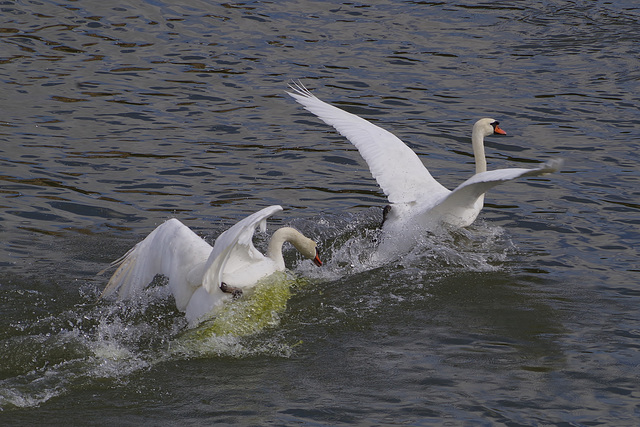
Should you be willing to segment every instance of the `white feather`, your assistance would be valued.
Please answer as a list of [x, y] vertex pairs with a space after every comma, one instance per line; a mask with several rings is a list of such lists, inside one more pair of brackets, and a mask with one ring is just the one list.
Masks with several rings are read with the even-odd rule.
[[396, 252], [408, 250], [421, 232], [446, 224], [456, 227], [468, 226], [474, 221], [482, 208], [485, 192], [497, 185], [517, 178], [543, 175], [558, 170], [563, 162], [555, 160], [534, 169], [507, 169], [487, 171], [483, 143], [484, 137], [496, 133], [504, 133], [495, 120], [486, 118], [475, 123], [472, 135], [472, 144], [476, 161], [476, 174], [452, 191], [448, 190], [434, 179], [415, 153], [399, 139], [389, 132], [355, 115], [326, 103], [316, 97], [300, 83], [293, 82], [290, 86], [294, 92], [289, 94], [306, 109], [334, 128], [354, 145], [367, 163], [373, 176], [389, 200], [391, 206], [383, 226], [383, 238], [378, 252]]

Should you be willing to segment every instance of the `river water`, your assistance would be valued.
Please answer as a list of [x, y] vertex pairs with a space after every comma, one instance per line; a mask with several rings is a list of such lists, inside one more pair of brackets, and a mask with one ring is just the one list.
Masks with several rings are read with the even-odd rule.
[[[598, 0], [510, 2], [428, 1], [325, 2], [308, 0], [246, 3], [32, 0], [0, 3], [0, 267], [0, 422], [4, 425], [121, 425], [236, 425], [635, 425], [640, 414], [640, 203], [640, 8], [635, 0]], [[258, 209], [274, 203], [285, 208], [255, 240], [261, 249], [275, 227], [291, 224], [318, 241], [326, 266], [317, 268], [288, 249], [285, 255], [294, 276], [285, 308], [274, 311], [265, 326], [252, 328], [250, 316], [232, 317], [231, 333], [193, 333], [160, 286], [129, 302], [99, 300], [109, 275], [96, 275], [169, 217], [177, 217], [210, 242], [229, 226]], [[509, 183], [490, 191], [478, 221], [466, 229], [425, 235], [409, 255], [372, 269], [367, 263], [386, 200], [355, 148], [285, 95], [288, 81], [300, 78], [318, 97], [362, 116], [395, 133], [419, 154], [433, 175], [450, 189], [474, 173], [469, 130], [476, 119], [487, 116], [498, 119], [509, 135], [486, 139], [489, 168], [528, 167], [557, 156], [566, 160], [561, 173]]]

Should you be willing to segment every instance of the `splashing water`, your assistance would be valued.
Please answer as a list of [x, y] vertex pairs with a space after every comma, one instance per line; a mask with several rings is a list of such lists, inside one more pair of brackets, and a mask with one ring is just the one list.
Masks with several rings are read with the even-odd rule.
[[[98, 300], [99, 289], [80, 291], [81, 299], [57, 314], [48, 313], [35, 319], [29, 317], [8, 329], [14, 330], [0, 338], [0, 410], [18, 407], [33, 407], [78, 388], [98, 385], [109, 386], [126, 384], [133, 373], [148, 369], [162, 362], [199, 357], [245, 357], [249, 355], [291, 356], [296, 345], [276, 333], [263, 333], [277, 327], [290, 299], [297, 289], [309, 289], [311, 283], [322, 288], [324, 281], [331, 290], [336, 313], [324, 316], [337, 316], [336, 321], [345, 321], [345, 316], [361, 315], [402, 298], [417, 298], [413, 289], [435, 277], [457, 271], [493, 271], [503, 267], [505, 258], [513, 248], [501, 229], [479, 223], [468, 229], [425, 234], [408, 254], [376, 264], [371, 258], [379, 239], [380, 210], [371, 208], [356, 215], [330, 216], [297, 224], [297, 228], [320, 241], [321, 255], [325, 263], [320, 269], [307, 260], [294, 262], [293, 273], [279, 273], [268, 278], [242, 297], [224, 306], [215, 318], [189, 330], [183, 314], [178, 312], [166, 286], [150, 287], [132, 299], [113, 303]], [[305, 304], [315, 304], [321, 310], [329, 295], [307, 290]], [[334, 287], [333, 281], [343, 282], [347, 278], [353, 288], [344, 290]], [[34, 300], [50, 298], [35, 291], [33, 295], [26, 293], [23, 298]]]
[[72, 389], [98, 383], [108, 384], [125, 384], [130, 374], [153, 365], [157, 359], [157, 349], [162, 348], [163, 343], [184, 320], [175, 316], [176, 312], [168, 307], [165, 301], [159, 300], [153, 292], [146, 296], [126, 303], [110, 304], [96, 304], [97, 291], [83, 295], [85, 301], [59, 313], [25, 321], [23, 325], [14, 325], [13, 336], [5, 336], [0, 341], [0, 410], [18, 407], [30, 407], [37, 406]]
[[292, 353], [290, 344], [277, 342], [277, 338], [267, 337], [259, 345], [243, 339], [278, 324], [295, 287], [303, 286], [306, 282], [288, 273], [279, 273], [264, 280], [241, 298], [226, 305], [214, 319], [203, 323], [194, 329], [185, 330], [187, 323], [183, 315], [176, 308], [165, 287], [159, 286], [150, 288], [130, 300], [113, 303], [93, 303], [97, 298], [97, 291], [86, 297], [92, 301], [54, 316], [47, 316], [38, 320], [22, 334], [0, 340], [0, 410], [37, 406], [72, 389], [90, 384], [119, 385], [127, 382], [131, 374], [165, 361], [196, 357], [226, 356], [237, 357], [259, 354], [287, 357]]
[[484, 272], [500, 269], [510, 253], [515, 252], [515, 247], [505, 234], [502, 228], [488, 225], [480, 221], [468, 228], [458, 229], [442, 228], [417, 236], [415, 245], [408, 252], [386, 257], [378, 255], [377, 250], [381, 235], [380, 225], [381, 215], [378, 209], [369, 209], [356, 216], [335, 218], [330, 216], [317, 222], [317, 227], [325, 226], [315, 233], [326, 236], [322, 250], [323, 257], [327, 258], [321, 270], [313, 268], [310, 263], [301, 263], [296, 270], [302, 276], [324, 280], [337, 280], [349, 275], [380, 268], [387, 270], [400, 267], [408, 273], [418, 272], [422, 275], [447, 274], [457, 270]]

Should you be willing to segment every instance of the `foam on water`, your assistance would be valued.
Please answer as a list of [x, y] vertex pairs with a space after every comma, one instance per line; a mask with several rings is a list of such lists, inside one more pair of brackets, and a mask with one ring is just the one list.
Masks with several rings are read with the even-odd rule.
[[[0, 357], [5, 361], [4, 378], [0, 380], [0, 409], [37, 406], [72, 389], [98, 383], [125, 384], [133, 373], [150, 368], [159, 363], [192, 358], [264, 356], [290, 357], [298, 343], [289, 341], [276, 333], [262, 333], [278, 327], [290, 299], [296, 290], [303, 290], [314, 298], [305, 302], [322, 307], [324, 295], [309, 287], [322, 287], [323, 282], [345, 281], [364, 280], [366, 288], [357, 293], [358, 301], [337, 298], [326, 303], [335, 306], [336, 317], [357, 316], [411, 295], [412, 289], [397, 289], [397, 283], [405, 283], [407, 287], [419, 287], [431, 277], [448, 274], [454, 271], [492, 271], [500, 268], [506, 256], [513, 248], [501, 229], [480, 224], [468, 230], [443, 230], [422, 236], [410, 252], [383, 263], [372, 261], [371, 254], [375, 252], [379, 237], [379, 209], [368, 209], [357, 215], [329, 216], [310, 221], [302, 221], [293, 225], [319, 240], [324, 266], [320, 269], [307, 260], [293, 260], [292, 273], [279, 273], [268, 278], [242, 297], [229, 303], [213, 318], [190, 330], [184, 317], [177, 309], [167, 289], [160, 281], [129, 300], [117, 302], [98, 300], [99, 289], [81, 292], [82, 302], [58, 314], [50, 314], [31, 321], [25, 321], [20, 334], [5, 338], [0, 344]], [[374, 290], [368, 287], [370, 271], [383, 281]], [[290, 259], [295, 251], [287, 249], [285, 256]], [[328, 284], [334, 293], [341, 291]]]
[[[129, 323], [131, 311], [139, 310], [140, 305], [138, 300], [138, 307], [131, 306], [127, 312], [118, 314], [123, 305], [79, 305], [75, 309], [37, 320], [28, 334], [3, 339], [1, 351], [3, 360], [12, 360], [12, 366], [5, 368], [12, 373], [0, 381], [0, 410], [15, 407], [28, 407], [37, 406], [72, 389], [105, 380], [114, 383], [126, 382], [130, 374], [153, 365], [156, 357], [144, 347], [157, 332], [166, 336], [166, 331], [154, 326], [154, 322], [148, 318], [138, 322]], [[47, 330], [37, 333], [48, 323], [52, 324]]]
[[[72, 389], [99, 382], [118, 384], [126, 383], [131, 374], [165, 361], [197, 357], [243, 357], [248, 355], [265, 354], [287, 358], [291, 353], [291, 346], [270, 337], [253, 341], [245, 338], [277, 325], [294, 288], [306, 283], [287, 272], [269, 277], [241, 298], [226, 305], [217, 317], [194, 328], [185, 330], [187, 323], [182, 314], [176, 310], [164, 287], [156, 286], [128, 301], [87, 303], [54, 316], [47, 316], [34, 322], [37, 328], [45, 331], [7, 338], [0, 343], [0, 356], [4, 360], [6, 375], [0, 382], [0, 410], [16, 407], [28, 407], [37, 406]], [[88, 298], [97, 299], [98, 292], [89, 293]]]
[[296, 268], [296, 272], [302, 276], [322, 280], [337, 280], [351, 274], [358, 273], [379, 268], [385, 269], [399, 267], [408, 272], [412, 271], [430, 275], [460, 270], [469, 271], [494, 271], [504, 267], [503, 261], [516, 249], [502, 228], [489, 225], [481, 221], [466, 229], [453, 229], [441, 228], [414, 238], [416, 243], [409, 252], [384, 257], [378, 256], [377, 247], [381, 238], [379, 210], [374, 208], [340, 221], [333, 217], [322, 219], [316, 222], [316, 227], [322, 227], [320, 233], [330, 238], [323, 239], [322, 254], [326, 259], [322, 268], [316, 269], [311, 263], [301, 262]]

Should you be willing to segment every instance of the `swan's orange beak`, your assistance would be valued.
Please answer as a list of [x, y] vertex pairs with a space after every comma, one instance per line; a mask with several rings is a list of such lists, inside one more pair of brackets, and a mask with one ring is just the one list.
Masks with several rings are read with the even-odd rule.
[[316, 255], [314, 259], [313, 260], [314, 264], [319, 267], [323, 264], [320, 258], [319, 257], [318, 253], [316, 250]]
[[506, 135], [507, 133], [497, 125], [496, 125], [494, 129], [494, 134], [497, 134]]

